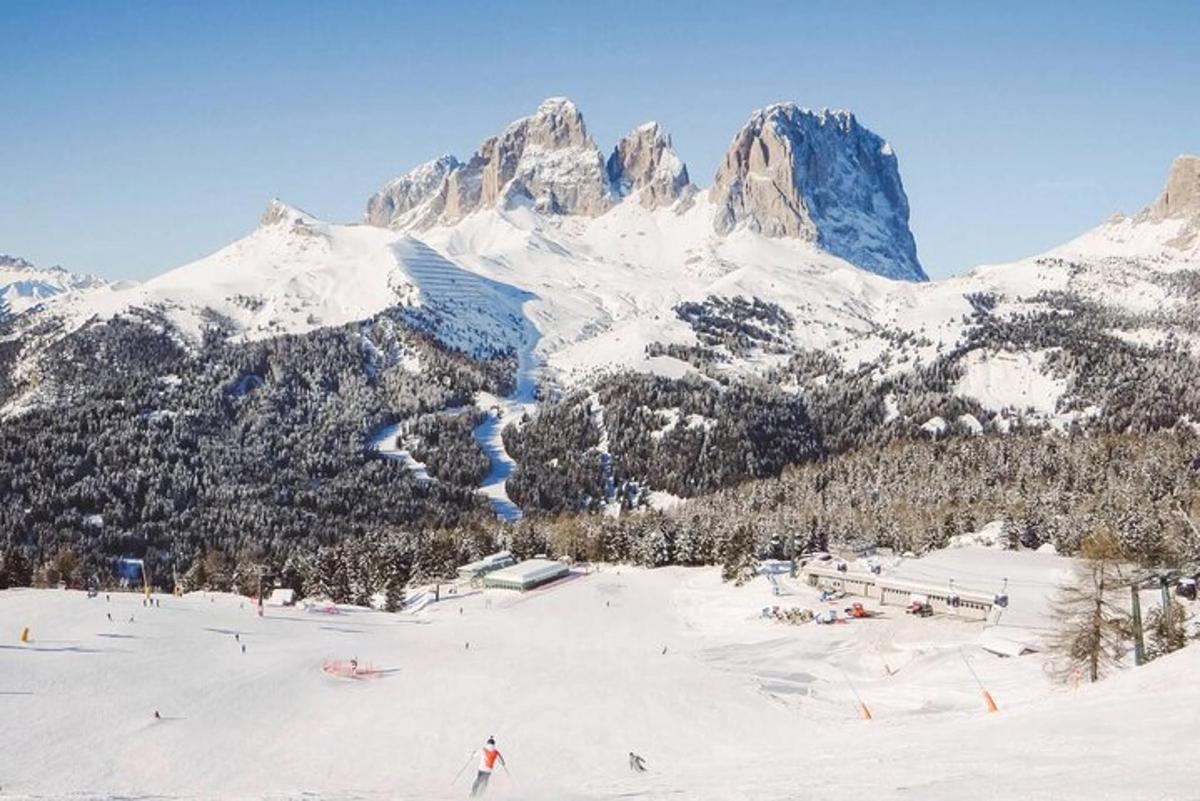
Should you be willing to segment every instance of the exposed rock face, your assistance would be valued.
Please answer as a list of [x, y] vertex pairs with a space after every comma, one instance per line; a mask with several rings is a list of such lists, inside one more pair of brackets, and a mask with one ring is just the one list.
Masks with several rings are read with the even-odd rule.
[[[893, 151], [882, 139], [861, 126], [848, 111], [809, 111], [789, 103], [771, 106], [755, 113], [730, 146], [708, 197], [718, 206], [714, 226], [721, 235], [743, 228], [768, 236], [802, 238], [863, 268], [893, 278], [926, 281], [908, 225], [909, 211]], [[670, 138], [657, 123], [644, 124], [620, 140], [606, 162], [591, 139], [578, 108], [565, 98], [543, 100], [534, 114], [510, 124], [501, 134], [485, 140], [466, 163], [447, 154], [387, 184], [369, 201], [364, 219], [371, 225], [418, 230], [437, 225], [452, 225], [478, 210], [526, 206], [541, 214], [597, 217], [631, 194], [647, 209], [666, 208], [695, 193], [685, 164], [674, 152]]]
[[811, 111], [786, 102], [755, 112], [735, 137], [717, 173], [709, 197], [719, 207], [714, 222], [717, 233], [729, 233], [740, 226], [771, 237], [795, 237], [813, 241], [826, 250], [865, 269], [890, 277], [908, 280], [928, 280], [916, 256], [915, 242], [908, 225], [909, 209], [892, 147], [859, 124], [849, 111]]
[[1167, 185], [1163, 193], [1149, 209], [1150, 216], [1156, 219], [1183, 217], [1200, 219], [1200, 156], [1192, 155], [1181, 155], [1173, 161], [1168, 176]]
[[407, 174], [390, 182], [369, 200], [366, 215], [366, 222], [372, 225], [385, 227], [403, 223], [413, 210], [425, 204], [438, 194], [447, 176], [463, 165], [453, 156], [447, 154], [416, 168]]
[[657, 123], [651, 122], [641, 126], [621, 139], [609, 157], [606, 168], [611, 187], [622, 197], [637, 192], [643, 206], [653, 209], [672, 205], [684, 194], [692, 190], [686, 166], [674, 152], [670, 138]]
[[534, 114], [510, 124], [500, 135], [487, 139], [465, 165], [449, 156], [432, 162], [391, 183], [369, 201], [366, 219], [369, 224], [419, 228], [437, 224], [452, 224], [478, 209], [528, 205], [541, 213], [597, 216], [608, 210], [616, 200], [608, 182], [603, 158], [587, 132], [582, 115], [572, 102], [563, 98], [545, 99]]
[[260, 218], [259, 225], [266, 228], [275, 227], [289, 227], [294, 233], [310, 234], [315, 232], [315, 218], [303, 211], [278, 199], [271, 199]]
[[483, 157], [480, 166], [480, 205], [485, 208], [528, 202], [536, 209], [545, 213], [596, 216], [609, 209], [614, 201], [607, 182], [602, 158], [595, 144], [588, 135], [582, 116], [574, 104], [562, 97], [544, 100], [534, 115], [511, 124], [501, 135], [483, 143], [476, 158]]

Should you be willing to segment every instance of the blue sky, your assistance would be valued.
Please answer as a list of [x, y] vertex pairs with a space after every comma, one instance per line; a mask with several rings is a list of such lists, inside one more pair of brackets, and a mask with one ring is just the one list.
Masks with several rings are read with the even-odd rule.
[[142, 279], [204, 255], [249, 231], [272, 195], [331, 220], [357, 220], [369, 195], [385, 180], [445, 151], [466, 157], [480, 141], [552, 94], [576, 100], [597, 143], [606, 151], [623, 132], [651, 118], [667, 126], [696, 183], [707, 186], [726, 145], [752, 110], [777, 100], [850, 109], [897, 149], [921, 259], [933, 277], [1036, 253], [1095, 225], [1115, 211], [1134, 211], [1154, 199], [1175, 154], [1200, 151], [1200, 3], [855, 2], [787, 3], [359, 2], [0, 2], [0, 32], [6, 49], [0, 72], [0, 251], [115, 278]]

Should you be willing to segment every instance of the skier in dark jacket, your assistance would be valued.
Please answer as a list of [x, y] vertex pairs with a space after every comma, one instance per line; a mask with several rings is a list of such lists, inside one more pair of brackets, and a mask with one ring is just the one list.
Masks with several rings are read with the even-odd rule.
[[646, 765], [645, 761], [642, 757], [631, 751], [629, 754], [629, 765], [631, 772], [640, 773], [646, 772]]

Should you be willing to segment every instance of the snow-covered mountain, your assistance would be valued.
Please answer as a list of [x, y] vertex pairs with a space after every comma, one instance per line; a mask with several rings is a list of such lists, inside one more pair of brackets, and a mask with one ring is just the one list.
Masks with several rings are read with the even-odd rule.
[[915, 242], [909, 227], [909, 207], [900, 179], [896, 156], [890, 145], [858, 123], [850, 111], [810, 111], [785, 102], [756, 112], [734, 139], [717, 174], [710, 194], [720, 209], [715, 221], [717, 232], [727, 232], [742, 226], [771, 237], [795, 237], [818, 243], [821, 248], [867, 270], [902, 280], [923, 280], [927, 278], [917, 259]]
[[[639, 126], [603, 157], [573, 103], [554, 99], [485, 142], [468, 161], [446, 156], [389, 184], [369, 202], [366, 222], [330, 223], [275, 200], [249, 234], [212, 255], [134, 287], [102, 286], [62, 293], [0, 321], [0, 422], [5, 432], [0, 485], [13, 487], [20, 501], [0, 507], [0, 523], [50, 542], [68, 528], [86, 543], [96, 514], [167, 549], [220, 536], [233, 554], [241, 535], [313, 545], [333, 532], [483, 523], [489, 508], [511, 520], [524, 513], [621, 512], [700, 498], [817, 465], [889, 461], [900, 476], [954, 452], [971, 470], [1009, 470], [1012, 455], [1033, 476], [1091, 470], [1096, 443], [1118, 438], [1129, 448], [1178, 447], [1200, 424], [1200, 158], [1177, 159], [1160, 198], [1132, 217], [1116, 217], [1046, 254], [937, 282], [920, 279], [893, 154], [848, 114], [777, 105], [756, 113], [737, 137], [712, 189], [698, 189], [659, 125]], [[1065, 497], [1075, 531], [1089, 527], [1107, 489], [1092, 483], [1092, 495], [1048, 492], [1041, 513], [1060, 515]], [[910, 508], [959, 510], [958, 485], [940, 476]], [[963, 525], [946, 512], [907, 523], [926, 533]], [[848, 541], [864, 535], [860, 519], [827, 522]], [[1070, 455], [1042, 447], [1050, 430], [1064, 432]], [[873, 541], [886, 540], [892, 513], [881, 511]], [[1132, 504], [1108, 505], [1105, 520], [1121, 521]], [[1028, 513], [1011, 504], [987, 515]], [[146, 476], [145, 499], [130, 482]], [[1161, 513], [1145, 530], [1166, 530]]]
[[[105, 287], [45, 312], [69, 329], [141, 308], [165, 316], [187, 340], [198, 341], [203, 328], [218, 326], [235, 336], [254, 339], [365, 319], [392, 307], [446, 306], [449, 297], [481, 313], [441, 314], [439, 336], [453, 348], [485, 341], [497, 347], [517, 347], [528, 331], [511, 304], [518, 297], [536, 319], [539, 358], [571, 375], [640, 355], [650, 330], [635, 338], [620, 338], [623, 324], [648, 325], [642, 317], [673, 319], [673, 304], [712, 293], [744, 293], [798, 303], [844, 307], [847, 287], [882, 286], [851, 263], [860, 254], [865, 267], [923, 278], [915, 259], [901, 253], [890, 267], [874, 245], [839, 257], [830, 251], [853, 239], [878, 243], [878, 231], [901, 226], [910, 252], [906, 205], [893, 158], [883, 143], [842, 112], [809, 112], [782, 105], [755, 114], [748, 131], [785, 112], [801, 122], [787, 130], [788, 144], [772, 143], [814, 169], [811, 179], [801, 174], [799, 163], [782, 179], [801, 200], [793, 204], [797, 219], [777, 230], [761, 221], [782, 217], [766, 196], [742, 192], [731, 219], [732, 187], [698, 192], [664, 129], [652, 122], [638, 127], [620, 140], [606, 159], [591, 139], [578, 108], [569, 100], [553, 97], [488, 140], [465, 162], [447, 154], [389, 183], [367, 203], [366, 225], [325, 223], [276, 200], [251, 234], [216, 253], [134, 287]], [[845, 183], [861, 195], [881, 180], [902, 211], [847, 194], [844, 208], [833, 184]], [[759, 181], [756, 160], [735, 180], [724, 167], [717, 178], [742, 184]], [[478, 304], [445, 289], [470, 285], [470, 299], [483, 292]], [[854, 218], [866, 227], [852, 238], [846, 233]], [[438, 259], [442, 271], [431, 277], [428, 265]], [[743, 148], [744, 130], [731, 149]]]
[[0, 319], [8, 315], [18, 314], [43, 301], [65, 293], [86, 291], [103, 286], [106, 282], [91, 275], [72, 273], [60, 267], [40, 268], [21, 258], [0, 253]]
[[[908, 223], [909, 212], [893, 149], [846, 111], [811, 111], [787, 102], [756, 111], [733, 140], [708, 194], [717, 211], [710, 223], [719, 236], [742, 228], [768, 237], [806, 240], [868, 271], [906, 280], [925, 280]], [[534, 114], [513, 123], [498, 136], [486, 140], [467, 163], [446, 155], [390, 182], [369, 200], [365, 220], [372, 225], [418, 230], [457, 224], [473, 213], [488, 210], [505, 211], [527, 206], [542, 214], [597, 218], [633, 194], [648, 209], [669, 207], [695, 193], [686, 166], [674, 151], [669, 135], [655, 122], [645, 123], [620, 140], [606, 161], [590, 137], [577, 106], [562, 97], [545, 100]]]
[[319, 221], [301, 210], [276, 200], [270, 202], [252, 233], [209, 256], [132, 287], [110, 286], [59, 303], [45, 313], [66, 320], [70, 329], [96, 318], [105, 319], [140, 309], [163, 315], [186, 341], [198, 342], [205, 328], [216, 327], [241, 338], [256, 339], [368, 319], [390, 308], [453, 348], [476, 355], [516, 346], [523, 334], [519, 323], [522, 294], [460, 269], [420, 241], [401, 233], [360, 225], [338, 225]]
[[575, 105], [565, 98], [546, 99], [533, 115], [513, 122], [502, 133], [485, 141], [465, 164], [452, 157], [442, 157], [390, 183], [368, 203], [367, 222], [399, 228], [455, 223], [480, 210], [527, 205], [542, 213], [596, 216], [608, 210], [616, 201], [601, 154], [587, 132], [583, 117]]
[[[902, 373], [956, 352], [954, 367], [966, 372], [958, 388], [990, 410], [1021, 405], [1049, 412], [1059, 405], [1073, 374], [1042, 347], [986, 348], [965, 338], [987, 317], [994, 326], [1080, 299], [1125, 314], [1110, 333], [1148, 345], [1192, 342], [1177, 318], [1191, 307], [1200, 225], [1197, 157], [1182, 157], [1173, 165], [1163, 197], [1134, 217], [1118, 217], [1044, 255], [935, 282], [925, 282], [908, 225], [908, 208], [892, 148], [845, 111], [808, 111], [788, 103], [757, 110], [735, 137], [710, 189], [697, 190], [662, 127], [649, 122], [622, 138], [606, 159], [594, 143], [575, 104], [554, 97], [482, 144], [468, 161], [447, 154], [391, 182], [369, 200], [364, 224], [326, 223], [285, 204], [273, 201], [254, 232], [218, 252], [135, 287], [93, 287], [31, 314], [10, 336], [20, 337], [46, 317], [65, 323], [62, 332], [141, 308], [162, 316], [186, 340], [197, 341], [207, 326], [250, 340], [364, 320], [389, 310], [448, 346], [475, 355], [510, 349], [553, 383], [569, 389], [621, 369], [676, 376], [709, 370], [758, 374], [784, 365], [798, 352], [818, 349], [851, 369], [889, 359], [879, 375]], [[727, 301], [738, 297], [754, 301], [769, 320], [748, 320]], [[758, 333], [733, 348], [713, 331], [741, 332], [749, 325]]]

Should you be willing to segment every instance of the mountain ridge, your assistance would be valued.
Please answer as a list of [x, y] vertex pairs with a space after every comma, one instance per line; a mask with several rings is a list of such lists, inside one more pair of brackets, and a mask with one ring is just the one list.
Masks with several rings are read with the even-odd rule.
[[[707, 194], [723, 211], [713, 220], [713, 231], [722, 236], [743, 227], [768, 237], [805, 239], [864, 269], [897, 279], [928, 280], [916, 256], [916, 244], [908, 224], [909, 211], [894, 152], [886, 142], [859, 124], [850, 111], [804, 109], [793, 103], [776, 103], [754, 112], [731, 144]], [[416, 231], [457, 224], [473, 213], [489, 209], [507, 210], [524, 203], [548, 215], [597, 217], [609, 212], [632, 194], [651, 210], [689, 202], [697, 189], [665, 130], [656, 122], [645, 123], [621, 138], [605, 161], [590, 136], [578, 107], [566, 98], [549, 98], [531, 115], [512, 122], [498, 135], [485, 140], [466, 163], [448, 154], [392, 180], [368, 200], [364, 220], [369, 224]], [[603, 170], [595, 170], [597, 157], [603, 161]]]

